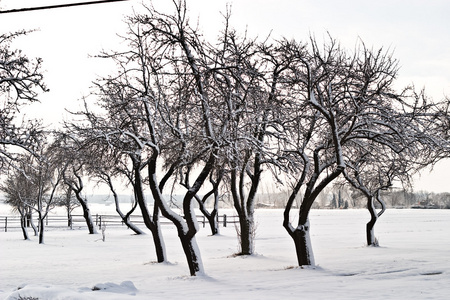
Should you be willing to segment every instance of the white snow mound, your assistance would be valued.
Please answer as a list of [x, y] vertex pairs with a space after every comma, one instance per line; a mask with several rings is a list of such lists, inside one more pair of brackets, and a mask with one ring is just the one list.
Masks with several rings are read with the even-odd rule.
[[81, 288], [77, 291], [71, 289], [66, 287], [50, 285], [37, 285], [33, 284], [27, 285], [25, 284], [18, 287], [18, 288], [5, 298], [5, 300], [14, 300], [25, 299], [29, 300], [42, 299], [68, 299], [75, 300], [98, 299], [99, 291], [107, 297], [107, 293], [116, 294], [126, 294], [131, 296], [135, 296], [138, 290], [137, 290], [132, 281], [125, 281], [120, 284], [116, 284], [111, 282], [97, 284], [90, 288]]
[[88, 299], [84, 295], [77, 292], [64, 287], [49, 285], [41, 285], [32, 284], [28, 285], [23, 285], [19, 286], [16, 290], [6, 297], [5, 300], [14, 300], [25, 299], [29, 300], [42, 299], [68, 299], [77, 300]]
[[110, 282], [97, 284], [91, 289], [94, 291], [104, 291], [112, 293], [118, 293], [132, 295], [136, 295], [137, 290], [132, 281], [124, 281], [120, 285]]

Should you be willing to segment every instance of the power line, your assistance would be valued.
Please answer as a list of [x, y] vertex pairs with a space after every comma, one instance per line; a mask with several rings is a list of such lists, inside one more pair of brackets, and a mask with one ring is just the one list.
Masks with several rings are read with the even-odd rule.
[[129, 1], [127, 0], [99, 0], [97, 1], [82, 2], [76, 3], [71, 3], [55, 5], [36, 7], [24, 8], [1, 11], [0, 10], [0, 14], [10, 13], [21, 12], [39, 10], [70, 7], [74, 6], [78, 6], [96, 4], [108, 3], [112, 2]]

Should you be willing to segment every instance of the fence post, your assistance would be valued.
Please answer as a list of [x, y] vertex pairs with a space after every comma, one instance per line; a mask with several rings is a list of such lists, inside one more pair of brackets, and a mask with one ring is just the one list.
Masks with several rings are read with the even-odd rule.
[[202, 221], [203, 219], [202, 224], [203, 222], [203, 228], [205, 228], [205, 216], [202, 216]]
[[225, 213], [223, 216], [223, 226], [226, 227], [227, 227], [227, 216]]
[[99, 219], [99, 229], [103, 228], [102, 227], [102, 217], [100, 214]]
[[96, 218], [95, 225], [98, 225], [98, 214], [96, 214]]
[[9, 218], [5, 217], [5, 232], [7, 232], [7, 224], [8, 226], [7, 222], [8, 224], [7, 219]]
[[46, 226], [48, 226], [48, 214], [46, 217]]

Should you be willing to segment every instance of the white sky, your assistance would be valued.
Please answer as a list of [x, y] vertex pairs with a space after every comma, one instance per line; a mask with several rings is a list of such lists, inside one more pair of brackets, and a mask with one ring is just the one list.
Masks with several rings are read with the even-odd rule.
[[[382, 0], [374, 1], [352, 0], [208, 0], [188, 0], [191, 18], [199, 18], [200, 28], [212, 36], [222, 25], [220, 11], [224, 11], [227, 3], [232, 4], [232, 24], [240, 30], [248, 26], [249, 35], [267, 36], [272, 30], [272, 37], [284, 36], [306, 41], [310, 32], [320, 39], [329, 33], [346, 47], [352, 49], [359, 37], [369, 46], [390, 48], [400, 62], [399, 87], [415, 82], [417, 88], [426, 87], [427, 93], [436, 100], [450, 94], [450, 0]], [[41, 96], [41, 103], [28, 109], [29, 113], [43, 119], [47, 123], [57, 123], [66, 115], [63, 108], [77, 108], [80, 97], [89, 93], [90, 84], [98, 74], [108, 74], [108, 65], [87, 56], [98, 54], [101, 49], [114, 49], [121, 41], [115, 34], [124, 32], [123, 16], [141, 8], [142, 0], [130, 0], [124, 2], [9, 14], [0, 14], [0, 29], [2, 33], [23, 29], [40, 29], [28, 36], [21, 38], [14, 44], [31, 57], [42, 57], [44, 61], [45, 80], [51, 91]], [[446, 183], [448, 162], [438, 164], [430, 176], [424, 171], [421, 180], [417, 180], [416, 190], [450, 191], [450, 185]], [[0, 0], [1, 10], [44, 5], [84, 1], [82, 0]], [[152, 1], [156, 7], [171, 7], [168, 0]]]

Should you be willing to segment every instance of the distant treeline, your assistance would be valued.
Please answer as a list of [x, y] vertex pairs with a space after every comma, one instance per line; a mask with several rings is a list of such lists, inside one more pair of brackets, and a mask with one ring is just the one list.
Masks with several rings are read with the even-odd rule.
[[[435, 209], [450, 209], [450, 193], [436, 193], [424, 191], [410, 192], [402, 189], [394, 188], [382, 192], [381, 197], [388, 207], [393, 208], [412, 208]], [[342, 209], [351, 208], [364, 208], [367, 206], [366, 199], [362, 194], [355, 190], [344, 188], [340, 189], [332, 188], [334, 189], [325, 190], [314, 204], [313, 208], [320, 209], [334, 209], [338, 208]], [[286, 193], [280, 192], [278, 193], [268, 193], [259, 195], [257, 199], [257, 208], [284, 208], [288, 197]], [[301, 195], [295, 205], [298, 207], [300, 204]]]
[[[413, 208], [436, 209], [450, 209], [450, 193], [438, 193], [423, 191], [411, 192], [401, 189], [391, 189], [382, 192], [382, 198], [388, 207], [393, 208]], [[366, 198], [358, 192], [354, 190], [345, 188], [339, 189], [334, 188], [327, 189], [322, 193], [314, 204], [314, 209], [331, 209], [362, 208], [366, 207]], [[256, 199], [256, 208], [284, 208], [289, 195], [285, 192], [275, 192], [273, 193], [263, 193], [258, 195]], [[87, 195], [88, 202], [109, 205], [114, 205], [113, 199], [112, 195], [102, 194], [100, 195]], [[171, 199], [172, 206], [180, 206], [182, 201], [182, 196], [178, 195], [165, 195], [166, 199]], [[118, 196], [120, 203], [133, 203], [134, 197], [130, 195], [123, 194]], [[221, 203], [221, 208], [232, 208], [232, 202], [227, 195], [223, 195]], [[150, 206], [153, 202], [152, 196], [149, 193], [146, 197]], [[297, 202], [293, 205], [297, 207], [300, 205], [301, 194], [297, 198]], [[3, 198], [0, 194], [0, 201], [3, 202]]]

